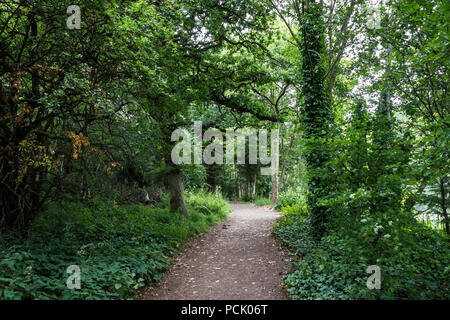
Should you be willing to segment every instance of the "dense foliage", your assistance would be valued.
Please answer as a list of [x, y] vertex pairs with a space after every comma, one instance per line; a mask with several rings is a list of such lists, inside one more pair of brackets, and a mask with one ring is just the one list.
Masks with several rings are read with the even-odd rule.
[[[175, 215], [169, 212], [168, 199], [164, 199], [157, 207], [148, 207], [141, 205], [133, 205], [119, 206], [111, 201], [96, 201], [88, 205], [83, 203], [72, 203], [62, 206], [50, 205], [38, 219], [32, 236], [24, 242], [4, 235], [0, 239], [0, 299], [112, 299], [136, 297], [139, 288], [150, 285], [160, 280], [170, 261], [170, 257], [177, 252], [188, 237], [197, 236], [208, 230], [210, 226], [226, 218], [231, 208], [224, 199], [217, 195], [201, 193], [188, 194], [187, 201], [189, 213], [186, 217]], [[69, 276], [66, 272], [69, 265], [78, 265], [81, 269], [81, 290], [69, 290], [65, 284]]]
[[[398, 213], [396, 220], [389, 225], [390, 231], [384, 235], [376, 247], [373, 243], [373, 228], [381, 221], [368, 218], [363, 221], [352, 219], [340, 219], [332, 232], [319, 241], [312, 239], [308, 229], [308, 215], [305, 206], [292, 207], [288, 206], [282, 209], [283, 216], [276, 226], [275, 233], [300, 257], [293, 265], [293, 272], [283, 278], [292, 299], [446, 299], [450, 299], [449, 280], [449, 257], [448, 238], [420, 223], [410, 216]], [[381, 268], [381, 290], [369, 290], [366, 285], [368, 275], [366, 271], [367, 265], [378, 264]]]
[[[361, 8], [356, 0], [351, 2], [339, 30], [346, 39], [340, 44], [355, 51], [342, 61], [336, 77], [332, 77], [334, 71], [328, 68], [328, 74], [334, 119], [328, 120], [328, 128], [322, 135], [311, 133], [309, 118], [303, 120], [303, 139], [297, 151], [300, 156], [304, 154], [309, 173], [301, 178], [307, 182], [307, 188], [299, 188], [296, 199], [290, 196], [295, 187], [281, 194], [278, 204], [283, 216], [276, 226], [275, 232], [298, 256], [294, 269], [284, 280], [293, 299], [449, 299], [450, 272], [448, 265], [450, 257], [449, 246], [448, 207], [449, 157], [448, 58], [448, 8], [447, 2], [395, 1], [381, 4], [378, 25], [361, 24], [367, 16], [361, 15]], [[300, 6], [295, 0], [284, 12], [278, 5], [280, 16], [296, 16], [298, 23], [288, 27], [308, 28], [309, 16], [300, 12], [307, 9], [311, 1], [302, 1]], [[366, 284], [371, 273], [366, 271], [369, 266], [378, 266], [381, 276], [381, 287], [375, 290]], [[325, 212], [323, 230], [317, 229], [318, 212]], [[309, 85], [300, 92], [305, 99], [313, 86]], [[322, 107], [315, 107], [302, 116], [323, 111]], [[331, 19], [332, 7], [326, 7], [325, 18]], [[332, 42], [334, 38], [331, 31], [323, 30]], [[307, 39], [308, 32], [303, 31], [298, 40]], [[331, 57], [335, 48], [332, 43], [327, 49]], [[319, 159], [326, 159], [320, 166], [314, 166]], [[315, 92], [314, 98], [320, 97], [322, 93]], [[323, 57], [323, 62], [326, 66], [329, 60]], [[315, 202], [310, 199], [320, 193]]]
[[[188, 236], [195, 236], [224, 217], [229, 210], [224, 198], [272, 206], [284, 213], [274, 232], [299, 256], [292, 274], [284, 278], [292, 297], [298, 299], [411, 299], [448, 299], [449, 260], [450, 130], [448, 87], [449, 44], [448, 39], [449, 1], [406, 0], [380, 1], [350, 0], [109, 0], [86, 0], [79, 4], [80, 16], [73, 18], [70, 0], [0, 0], [0, 299], [23, 298], [134, 298], [139, 287], [159, 280], [172, 255]], [[63, 280], [70, 264], [83, 266], [84, 285], [82, 290], [67, 291]], [[367, 266], [378, 266], [381, 271], [381, 290], [367, 288]], [[187, 144], [177, 155], [184, 161], [174, 161], [174, 147]], [[273, 132], [279, 132], [279, 145], [267, 141]], [[242, 146], [247, 152], [242, 158], [236, 154]], [[177, 140], [178, 128], [187, 134]], [[266, 129], [267, 136], [251, 134]], [[204, 161], [207, 151], [214, 161]], [[69, 27], [78, 21], [79, 28]], [[197, 133], [196, 123], [203, 124]]]

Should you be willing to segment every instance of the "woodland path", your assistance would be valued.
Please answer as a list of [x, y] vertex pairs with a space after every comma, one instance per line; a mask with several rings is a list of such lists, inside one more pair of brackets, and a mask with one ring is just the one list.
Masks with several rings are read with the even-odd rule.
[[285, 291], [281, 284], [281, 278], [286, 268], [289, 257], [271, 233], [274, 220], [279, 217], [278, 213], [267, 208], [255, 206], [251, 204], [242, 204], [232, 203], [234, 210], [229, 219], [213, 227], [210, 232], [189, 242], [177, 257], [161, 282], [153, 291], [143, 291], [140, 299], [153, 300], [182, 300], [186, 299], [219, 300], [284, 300], [288, 299]]

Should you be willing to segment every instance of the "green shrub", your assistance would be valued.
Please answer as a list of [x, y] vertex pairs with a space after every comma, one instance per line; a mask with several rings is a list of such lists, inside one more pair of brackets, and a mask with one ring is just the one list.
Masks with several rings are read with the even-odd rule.
[[[389, 230], [385, 230], [382, 237], [375, 243], [372, 231], [378, 219], [371, 224], [369, 219], [364, 227], [358, 229], [359, 221], [333, 219], [334, 228], [327, 228], [332, 231], [319, 242], [311, 240], [308, 230], [308, 220], [305, 212], [286, 207], [280, 220], [275, 225], [274, 233], [294, 251], [299, 258], [293, 263], [294, 271], [283, 278], [292, 299], [450, 299], [449, 287], [450, 280], [448, 237], [426, 227], [404, 214], [397, 212], [398, 219], [391, 223]], [[369, 274], [365, 271], [369, 265], [378, 265], [381, 270], [381, 290], [369, 290], [366, 285]]]
[[306, 199], [305, 195], [300, 192], [300, 190], [293, 189], [289, 189], [285, 192], [281, 192], [279, 195], [278, 200], [277, 209], [280, 209], [287, 206], [296, 206], [294, 205], [306, 206]]
[[[207, 231], [210, 226], [227, 217], [230, 207], [221, 196], [201, 193], [187, 195], [188, 213], [187, 217], [171, 213], [163, 205], [152, 208], [140, 205], [118, 206], [113, 202], [97, 201], [88, 206], [80, 203], [60, 204], [51, 204], [36, 223], [31, 237], [25, 241], [5, 235], [0, 237], [0, 299], [115, 299], [135, 297], [139, 288], [159, 281], [170, 262], [170, 258], [187, 238]], [[81, 289], [70, 290], [65, 286], [68, 275], [66, 271], [69, 265], [78, 265], [81, 269]]]
[[228, 202], [224, 199], [220, 193], [207, 193], [203, 191], [199, 191], [195, 193], [189, 191], [186, 195], [186, 199], [187, 205], [202, 213], [206, 215], [216, 215], [222, 219], [226, 218], [228, 214], [232, 209]]
[[259, 197], [255, 199], [254, 204], [258, 206], [270, 206], [272, 205], [272, 201], [270, 199], [266, 198]]

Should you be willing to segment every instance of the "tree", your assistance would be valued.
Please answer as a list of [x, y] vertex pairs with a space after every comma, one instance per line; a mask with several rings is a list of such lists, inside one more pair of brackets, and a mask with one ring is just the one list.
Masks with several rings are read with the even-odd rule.
[[[133, 94], [145, 111], [158, 123], [159, 131], [155, 137], [163, 149], [167, 186], [171, 196], [171, 210], [187, 213], [184, 197], [184, 188], [181, 176], [182, 168], [172, 162], [171, 151], [175, 144], [170, 138], [173, 131], [178, 128], [189, 125], [188, 116], [190, 106], [200, 103], [214, 103], [242, 112], [254, 113], [261, 118], [274, 119], [269, 113], [255, 103], [248, 94], [250, 83], [260, 78], [260, 74], [252, 70], [255, 65], [244, 58], [236, 58], [236, 52], [244, 51], [250, 54], [259, 48], [262, 37], [258, 34], [267, 28], [268, 16], [263, 6], [256, 1], [246, 1], [230, 2], [210, 1], [198, 2], [186, 0], [181, 2], [170, 1], [148, 5], [141, 1], [132, 4], [128, 10], [134, 13], [135, 17], [131, 22], [122, 18], [117, 19], [123, 32], [132, 33], [132, 40], [129, 44], [137, 53], [130, 60], [129, 67], [135, 76], [133, 81], [136, 85]], [[241, 68], [236, 70], [236, 66], [240, 64]]]
[[44, 203], [56, 189], [52, 182], [58, 183], [58, 179], [52, 179], [62, 164], [62, 156], [66, 153], [65, 159], [70, 158], [71, 151], [64, 151], [64, 146], [71, 142], [74, 148], [73, 156], [77, 157], [80, 150], [89, 146], [89, 140], [84, 133], [89, 126], [103, 116], [107, 117], [115, 108], [107, 101], [114, 98], [107, 95], [102, 85], [117, 77], [114, 67], [119, 59], [110, 53], [111, 28], [109, 24], [106, 6], [100, 1], [92, 1], [84, 5], [82, 30], [68, 30], [65, 26], [67, 4], [57, 1], [26, 1], [14, 0], [0, 3], [0, 76], [0, 137], [2, 144], [0, 155], [0, 189], [1, 197], [0, 228], [25, 234], [29, 231], [37, 214]]

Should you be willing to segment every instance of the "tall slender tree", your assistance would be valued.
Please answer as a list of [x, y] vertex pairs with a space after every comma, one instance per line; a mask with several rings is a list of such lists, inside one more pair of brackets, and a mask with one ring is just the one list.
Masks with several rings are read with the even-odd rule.
[[326, 164], [330, 157], [330, 152], [326, 142], [330, 137], [330, 125], [332, 121], [330, 102], [325, 83], [325, 70], [323, 64], [323, 56], [325, 52], [325, 45], [323, 11], [323, 5], [321, 1], [303, 1], [302, 10], [302, 20], [301, 31], [303, 44], [301, 48], [302, 58], [302, 92], [304, 112], [303, 123], [307, 145], [307, 162], [311, 173], [310, 178], [310, 190], [308, 199], [311, 210], [311, 232], [314, 238], [319, 239], [325, 234], [326, 208], [320, 204], [320, 199], [328, 193], [330, 188], [327, 182]]

